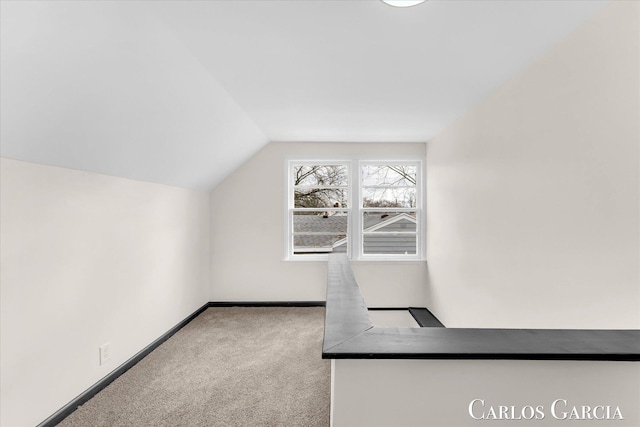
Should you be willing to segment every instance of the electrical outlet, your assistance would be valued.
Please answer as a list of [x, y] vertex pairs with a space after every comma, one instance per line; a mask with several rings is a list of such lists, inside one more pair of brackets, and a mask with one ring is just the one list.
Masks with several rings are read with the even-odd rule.
[[111, 354], [110, 343], [106, 342], [108, 343], [106, 343], [99, 347], [100, 361], [100, 365], [102, 365], [106, 363], [109, 359]]

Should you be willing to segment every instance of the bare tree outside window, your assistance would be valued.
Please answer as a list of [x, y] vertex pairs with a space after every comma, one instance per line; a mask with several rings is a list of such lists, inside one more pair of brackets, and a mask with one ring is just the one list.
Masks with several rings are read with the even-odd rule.
[[412, 165], [398, 164], [392, 165], [366, 165], [362, 167], [363, 198], [363, 207], [367, 208], [384, 207], [416, 208], [416, 177], [417, 171], [416, 166]]
[[348, 173], [348, 168], [344, 165], [298, 165], [293, 167], [294, 203], [294, 207], [299, 208], [326, 208], [347, 207]]

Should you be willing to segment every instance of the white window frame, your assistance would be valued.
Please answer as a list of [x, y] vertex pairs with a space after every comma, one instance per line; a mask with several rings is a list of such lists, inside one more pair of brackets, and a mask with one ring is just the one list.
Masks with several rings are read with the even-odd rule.
[[[370, 159], [358, 161], [358, 182], [357, 195], [358, 199], [357, 212], [357, 218], [353, 222], [357, 223], [357, 237], [358, 243], [356, 260], [389, 261], [389, 260], [404, 261], [415, 261], [424, 260], [424, 228], [423, 224], [424, 220], [423, 207], [423, 164], [421, 159], [404, 159], [400, 160], [396, 159], [381, 158], [379, 159]], [[379, 207], [371, 208], [367, 208], [363, 207], [363, 193], [362, 168], [366, 165], [409, 165], [416, 166], [416, 207], [402, 208], [395, 207], [383, 208]], [[416, 254], [364, 254], [364, 237], [366, 233], [362, 228], [362, 221], [363, 215], [366, 211], [383, 212], [415, 212], [416, 216], [416, 232], [411, 234], [416, 234]]]
[[[424, 161], [418, 157], [402, 157], [398, 158], [382, 157], [376, 157], [340, 158], [332, 157], [330, 158], [290, 158], [285, 161], [286, 172], [285, 187], [284, 260], [289, 261], [326, 261], [328, 257], [324, 254], [293, 254], [293, 212], [304, 210], [320, 210], [313, 208], [294, 208], [292, 173], [294, 165], [346, 165], [348, 169], [348, 206], [337, 208], [326, 208], [327, 211], [348, 211], [347, 238], [347, 256], [354, 261], [422, 261], [426, 260], [425, 247], [426, 234], [425, 229], [424, 204]], [[362, 202], [363, 196], [362, 167], [367, 164], [382, 165], [402, 164], [416, 166], [416, 208], [364, 208]], [[362, 228], [362, 218], [365, 211], [371, 211], [416, 212], [416, 254], [364, 254], [364, 232]]]

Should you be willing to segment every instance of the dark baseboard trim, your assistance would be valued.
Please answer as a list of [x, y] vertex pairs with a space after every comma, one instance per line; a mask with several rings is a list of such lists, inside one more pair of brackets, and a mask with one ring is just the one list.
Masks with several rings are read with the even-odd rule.
[[38, 425], [36, 427], [54, 427], [76, 410], [77, 408], [85, 403], [127, 371], [173, 335], [189, 323], [209, 307], [325, 307], [325, 301], [291, 301], [277, 302], [273, 301], [271, 302], [208, 302], [175, 326], [154, 341], [110, 373]]
[[421, 307], [409, 307], [408, 310], [420, 327], [445, 327], [427, 308]]
[[224, 301], [222, 302], [209, 302], [207, 307], [325, 307], [325, 301], [232, 301], [228, 302]]
[[367, 307], [368, 311], [406, 311], [410, 309], [407, 307]]
[[167, 332], [154, 341], [110, 373], [56, 412], [41, 423], [36, 427], [51, 427], [55, 426], [98, 393], [131, 368], [156, 348], [185, 326], [210, 306], [208, 302], [190, 315]]

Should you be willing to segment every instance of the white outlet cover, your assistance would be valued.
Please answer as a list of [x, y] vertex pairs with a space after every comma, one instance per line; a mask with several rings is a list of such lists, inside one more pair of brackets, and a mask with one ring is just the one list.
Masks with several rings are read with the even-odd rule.
[[110, 357], [111, 350], [110, 349], [110, 343], [106, 343], [99, 347], [100, 363], [100, 365], [103, 365]]

